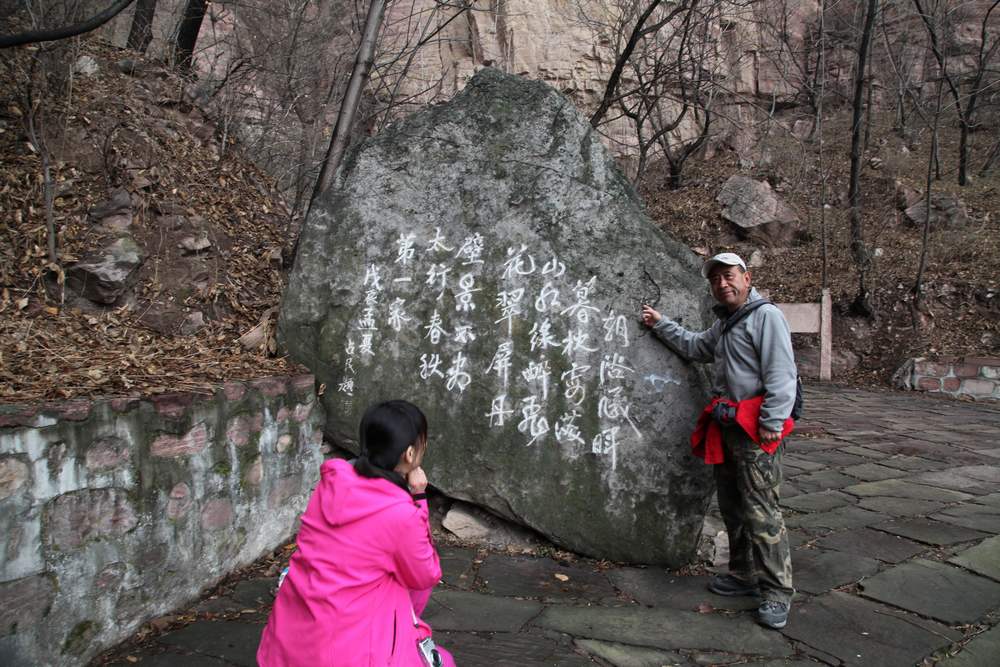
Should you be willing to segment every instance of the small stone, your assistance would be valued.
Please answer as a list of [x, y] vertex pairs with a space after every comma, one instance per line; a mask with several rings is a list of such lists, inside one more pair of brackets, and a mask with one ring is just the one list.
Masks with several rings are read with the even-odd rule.
[[186, 483], [181, 482], [175, 485], [171, 490], [167, 505], [167, 514], [170, 519], [177, 519], [183, 517], [189, 510], [192, 504], [190, 488]]
[[28, 466], [18, 458], [11, 456], [0, 457], [0, 500], [7, 498], [14, 494], [18, 489], [22, 487], [28, 478], [29, 472]]
[[275, 448], [278, 453], [283, 453], [288, 450], [291, 446], [293, 442], [293, 437], [289, 434], [283, 434], [278, 438], [276, 443]]
[[180, 327], [180, 334], [186, 336], [193, 335], [203, 328], [205, 325], [204, 313], [199, 310], [188, 314]]
[[118, 467], [130, 461], [131, 452], [128, 443], [114, 436], [97, 440], [88, 450], [85, 457], [87, 469], [96, 472], [104, 471]]
[[212, 243], [207, 237], [207, 235], [201, 235], [197, 236], [189, 236], [182, 238], [178, 245], [181, 248], [190, 254], [196, 253], [209, 248], [212, 247]]
[[234, 515], [232, 503], [227, 499], [214, 499], [206, 503], [201, 515], [201, 524], [204, 529], [213, 531], [221, 529], [230, 525]]
[[208, 443], [208, 433], [206, 425], [202, 423], [196, 426], [183, 436], [163, 435], [157, 437], [150, 447], [150, 453], [155, 456], [168, 458], [193, 454], [204, 451]]
[[82, 55], [75, 61], [73, 68], [74, 72], [86, 76], [92, 76], [98, 72], [100, 68], [96, 60], [92, 57], [88, 55]]

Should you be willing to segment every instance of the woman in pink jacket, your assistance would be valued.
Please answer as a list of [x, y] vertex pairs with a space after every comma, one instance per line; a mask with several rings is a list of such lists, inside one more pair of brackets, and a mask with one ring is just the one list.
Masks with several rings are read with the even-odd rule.
[[431, 539], [425, 490], [428, 482], [420, 464], [427, 447], [427, 421], [421, 410], [406, 401], [389, 401], [368, 408], [360, 425], [360, 455], [355, 461], [329, 460], [321, 467], [321, 478], [302, 517], [297, 546], [260, 643], [256, 658], [262, 667], [455, 667], [449, 653], [432, 645], [430, 627], [418, 618], [441, 575], [439, 560]]

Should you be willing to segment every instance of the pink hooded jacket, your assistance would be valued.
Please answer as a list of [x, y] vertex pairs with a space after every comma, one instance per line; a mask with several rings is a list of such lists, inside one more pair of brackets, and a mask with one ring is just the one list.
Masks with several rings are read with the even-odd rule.
[[424, 667], [416, 645], [418, 640], [431, 635], [426, 623], [414, 624], [414, 614], [419, 615], [431, 589], [442, 578], [439, 560], [431, 539], [426, 500], [414, 501], [408, 492], [388, 481], [361, 477], [347, 460], [329, 460], [321, 466], [321, 478], [302, 517], [297, 546], [262, 637], [256, 658], [260, 667]]

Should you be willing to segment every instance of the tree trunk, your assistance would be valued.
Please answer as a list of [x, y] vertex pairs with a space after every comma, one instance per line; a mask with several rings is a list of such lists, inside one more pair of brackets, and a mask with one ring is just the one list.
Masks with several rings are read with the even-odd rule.
[[867, 8], [859, 45], [855, 73], [852, 115], [851, 163], [848, 198], [850, 207], [851, 250], [857, 267], [859, 279], [859, 289], [851, 309], [867, 317], [874, 315], [866, 283], [869, 260], [869, 254], [865, 243], [860, 200], [860, 176], [862, 161], [862, 127], [865, 92], [865, 76], [873, 26], [879, 0], [867, 0]]
[[187, 0], [183, 17], [179, 26], [175, 46], [175, 62], [180, 69], [185, 71], [191, 68], [194, 51], [207, 6], [207, 0]]
[[152, 28], [157, 0], [138, 0], [136, 6], [127, 42], [127, 47], [140, 53], [145, 53], [152, 39]]
[[386, 4], [385, 0], [372, 0], [366, 20], [363, 36], [344, 98], [338, 116], [333, 135], [310, 201], [309, 211], [317, 198], [330, 187], [335, 173], [341, 162], [349, 142], [351, 129], [374, 58], [376, 44], [383, 17]]

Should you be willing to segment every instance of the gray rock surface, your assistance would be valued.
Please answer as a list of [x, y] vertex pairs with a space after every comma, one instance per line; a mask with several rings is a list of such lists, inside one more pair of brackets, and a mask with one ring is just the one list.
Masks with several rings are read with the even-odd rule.
[[[949, 229], [962, 227], [968, 224], [969, 220], [965, 205], [962, 201], [950, 195], [932, 195], [931, 200], [930, 221], [932, 228], [944, 228]], [[927, 210], [925, 201], [921, 199], [905, 208], [905, 218], [909, 224], [922, 226], [926, 218]]]
[[644, 331], [636, 318], [643, 301], [699, 329], [710, 324], [707, 294], [695, 255], [652, 225], [633, 189], [572, 103], [545, 85], [485, 69], [453, 101], [414, 114], [349, 153], [331, 188], [305, 223], [279, 322], [279, 344], [326, 383], [327, 436], [354, 449], [359, 417], [371, 402], [396, 397], [411, 399], [428, 413], [432, 439], [425, 465], [432, 483], [448, 495], [488, 507], [499, 515], [534, 528], [558, 544], [587, 555], [625, 561], [680, 565], [691, 558], [696, 548], [709, 487], [709, 469], [690, 455], [687, 436], [707, 391], [703, 369], [684, 363]]
[[733, 223], [744, 237], [768, 245], [781, 245], [787, 243], [793, 235], [798, 218], [793, 210], [779, 198], [767, 181], [756, 181], [746, 176], [734, 175], [726, 181], [716, 199], [722, 207], [722, 217]]
[[67, 286], [76, 293], [99, 304], [113, 304], [132, 284], [136, 277], [136, 272], [144, 259], [139, 247], [131, 237], [121, 237], [101, 251], [84, 259], [67, 270], [66, 274]]

